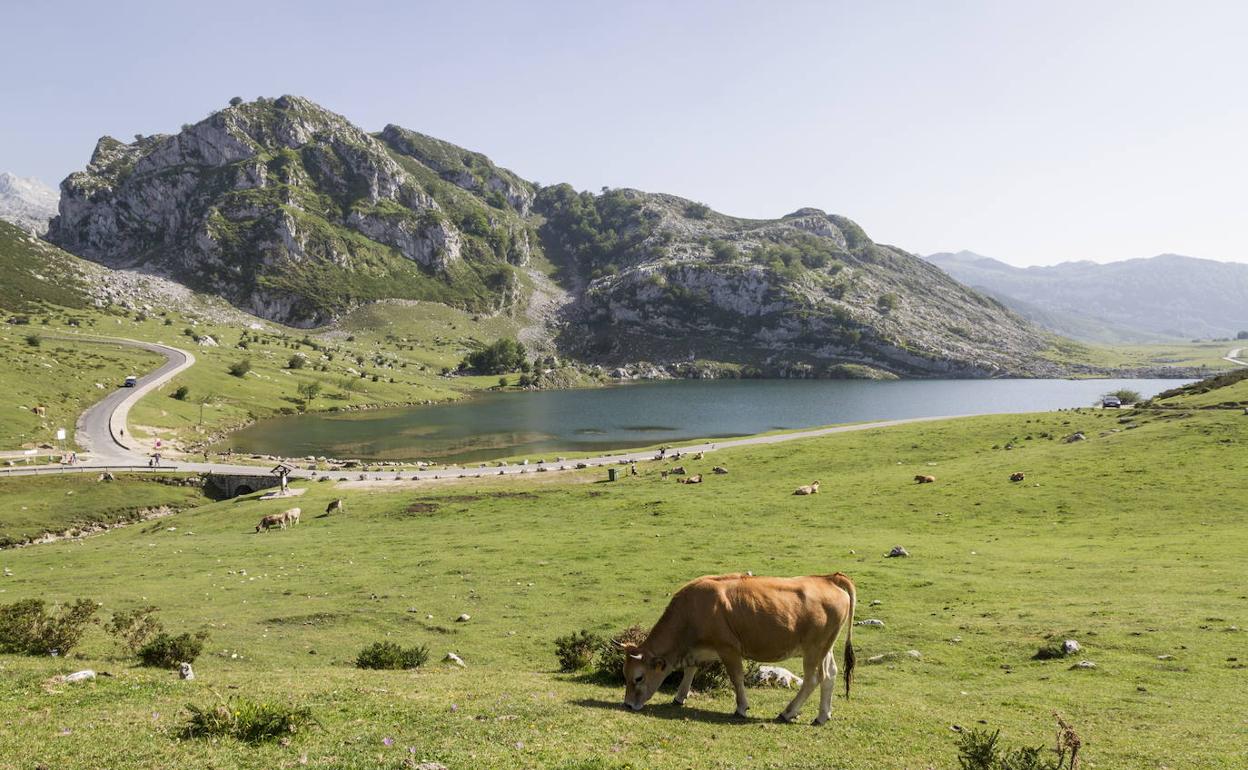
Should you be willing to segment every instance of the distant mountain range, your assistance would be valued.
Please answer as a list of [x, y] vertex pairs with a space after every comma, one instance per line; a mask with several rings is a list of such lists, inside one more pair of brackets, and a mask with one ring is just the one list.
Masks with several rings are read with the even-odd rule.
[[11, 223], [30, 231], [42, 234], [47, 231], [50, 218], [56, 215], [59, 196], [57, 192], [37, 179], [20, 177], [8, 172], [0, 172], [0, 219]]
[[62, 182], [60, 209], [46, 237], [67, 251], [101, 264], [156, 273], [221, 297], [263, 318], [298, 326], [326, 325], [353, 308], [382, 298], [437, 301], [482, 314], [541, 315], [543, 332], [534, 336], [562, 354], [597, 364], [712, 364], [691, 376], [714, 375], [719, 364], [769, 376], [849, 376], [876, 370], [911, 376], [1054, 375], [1065, 370], [1053, 360], [1051, 336], [988, 297], [967, 288], [909, 252], [873, 242], [856, 223], [809, 207], [775, 220], [736, 219], [677, 196], [623, 189], [579, 193], [568, 185], [539, 186], [495, 165], [486, 156], [395, 125], [371, 134], [304, 98], [285, 97], [233, 103], [172, 135], [141, 136], [132, 143], [102, 137], [85, 169]]
[[1148, 342], [1183, 339], [1233, 337], [1241, 330], [1248, 330], [1248, 264], [1220, 262], [1171, 254], [1100, 264], [1087, 261], [1067, 262], [1052, 266], [1020, 268], [969, 251], [931, 254], [925, 258], [960, 282], [989, 294], [1021, 315], [1042, 326], [1069, 337], [1101, 343]]

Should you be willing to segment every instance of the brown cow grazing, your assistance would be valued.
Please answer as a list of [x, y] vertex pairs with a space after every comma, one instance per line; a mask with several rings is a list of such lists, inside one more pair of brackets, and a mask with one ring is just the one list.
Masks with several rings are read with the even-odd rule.
[[289, 509], [281, 514], [280, 514], [286, 523], [292, 526], [296, 525], [299, 523], [301, 512], [299, 507]]
[[262, 517], [255, 530], [258, 534], [262, 529], [266, 531], [274, 527], [279, 527], [284, 530], [286, 527], [286, 519], [284, 514], [272, 514]]
[[936, 481], [936, 477], [931, 475], [916, 475], [914, 478], [915, 482], [919, 484], [929, 483], [933, 483]]
[[342, 499], [336, 499], [328, 504], [325, 511], [326, 515], [329, 515], [335, 513], [340, 513], [345, 511], [345, 501]]
[[678, 466], [671, 469], [670, 473], [677, 475], [682, 475], [686, 474], [686, 469], [682, 466]]
[[697, 474], [686, 477], [679, 478], [677, 482], [684, 484], [700, 484], [703, 480], [701, 474]]
[[819, 493], [820, 482], [816, 480], [809, 485], [800, 486], [794, 491], [793, 495], [810, 495]]
[[855, 660], [852, 644], [852, 627], [856, 596], [854, 584], [846, 574], [788, 578], [756, 577], [745, 574], [701, 577], [685, 585], [675, 594], [657, 623], [642, 644], [625, 646], [624, 676], [626, 683], [625, 706], [639, 711], [673, 670], [683, 669], [683, 676], [674, 703], [683, 705], [699, 666], [719, 659], [727, 669], [736, 693], [736, 715], [745, 717], [748, 707], [744, 683], [743, 659], [765, 662], [778, 662], [801, 652], [805, 677], [798, 693], [778, 717], [778, 721], [793, 722], [817, 684], [821, 688], [820, 708], [814, 724], [822, 724], [829, 719], [837, 669], [833, 652], [834, 642], [845, 628], [844, 675], [848, 698]]
[[1022, 472], [1014, 472], [1009, 477], [1010, 481], [1015, 482], [1020, 482], [1025, 480], [1025, 474]]

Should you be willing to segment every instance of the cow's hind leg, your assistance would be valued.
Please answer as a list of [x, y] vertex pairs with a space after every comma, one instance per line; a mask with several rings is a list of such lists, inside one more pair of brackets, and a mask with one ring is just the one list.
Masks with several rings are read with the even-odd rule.
[[687, 666], [683, 672], [683, 676], [676, 695], [673, 700], [673, 704], [683, 706], [689, 694], [693, 680], [698, 670], [698, 666]]
[[724, 664], [734, 688], [736, 696], [736, 716], [745, 717], [749, 709], [744, 682], [744, 669], [741, 657], [735, 653], [727, 653], [721, 652], [720, 657]]
[[796, 721], [798, 715], [804, 703], [819, 682], [822, 671], [822, 658], [806, 653], [803, 660], [804, 667], [803, 682], [797, 693], [793, 699], [777, 718], [777, 721], [789, 723]]
[[814, 725], [821, 725], [830, 719], [833, 696], [838, 671], [835, 661], [834, 650], [830, 647], [822, 662], [821, 669], [820, 693], [821, 697], [819, 713], [814, 721]]

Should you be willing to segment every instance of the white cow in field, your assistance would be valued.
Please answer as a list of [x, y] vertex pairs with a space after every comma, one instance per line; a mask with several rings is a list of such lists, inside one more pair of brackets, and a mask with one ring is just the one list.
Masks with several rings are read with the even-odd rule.
[[286, 524], [293, 526], [298, 524], [300, 520], [301, 509], [297, 507], [288, 510], [280, 514]]

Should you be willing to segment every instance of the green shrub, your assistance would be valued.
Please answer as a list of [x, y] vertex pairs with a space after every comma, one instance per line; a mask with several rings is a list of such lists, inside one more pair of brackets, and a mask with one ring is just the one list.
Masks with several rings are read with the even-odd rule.
[[522, 368], [527, 362], [527, 353], [522, 343], [514, 338], [503, 338], [482, 349], [471, 353], [462, 360], [461, 367], [485, 374], [503, 374]]
[[560, 665], [560, 670], [566, 672], [573, 672], [586, 668], [593, 663], [595, 654], [603, 645], [605, 641], [602, 636], [585, 630], [579, 632], [559, 637], [554, 640], [555, 653]]
[[42, 343], [42, 337], [37, 334], [30, 334], [25, 337], [25, 341], [29, 346], [34, 347], [39, 347]]
[[287, 366], [288, 369], [296, 370], [304, 368], [307, 362], [305, 356], [297, 354], [295, 354], [288, 359]]
[[180, 732], [180, 737], [184, 739], [230, 737], [244, 742], [255, 743], [292, 735], [317, 723], [308, 707], [294, 707], [271, 702], [257, 702], [245, 699], [237, 699], [232, 702], [223, 701], [213, 706], [202, 707], [192, 704], [186, 706], [188, 717]]
[[428, 650], [426, 646], [420, 645], [408, 648], [404, 648], [396, 643], [387, 641], [378, 641], [366, 647], [357, 655], [356, 664], [357, 668], [389, 670], [402, 670], [418, 668], [428, 660]]
[[701, 220], [706, 218], [711, 212], [710, 207], [703, 203], [699, 202], [689, 202], [684, 208], [684, 212], [685, 216], [693, 219], [697, 219]]
[[173, 392], [172, 397], [177, 400], [185, 401], [190, 394], [189, 387], [185, 386], [180, 386]]
[[244, 358], [237, 362], [231, 364], [228, 370], [230, 375], [241, 378], [251, 371], [252, 365], [249, 358]]
[[958, 744], [958, 761], [960, 770], [1072, 770], [1078, 766], [1079, 738], [1067, 724], [1059, 718], [1058, 748], [1050, 749], [1040, 746], [1009, 748], [1000, 745], [999, 730], [993, 732], [970, 730], [961, 734]]
[[206, 631], [171, 635], [162, 631], [158, 633], [139, 648], [137, 652], [141, 665], [162, 668], [176, 668], [181, 662], [192, 663], [200, 654], [208, 635]]
[[1103, 394], [1102, 399], [1106, 397], [1117, 397], [1122, 405], [1129, 405], [1139, 403], [1142, 399], [1141, 395], [1138, 391], [1122, 388]]
[[94, 618], [99, 606], [89, 599], [81, 598], [70, 604], [48, 609], [44, 601], [39, 599], [28, 599], [0, 607], [0, 653], [13, 653], [31, 655], [65, 655], [76, 646]]
[[163, 629], [162, 625], [154, 616], [158, 609], [153, 605], [114, 613], [111, 619], [104, 627], [106, 631], [119, 639], [133, 653], [137, 653], [156, 634], [160, 633]]

